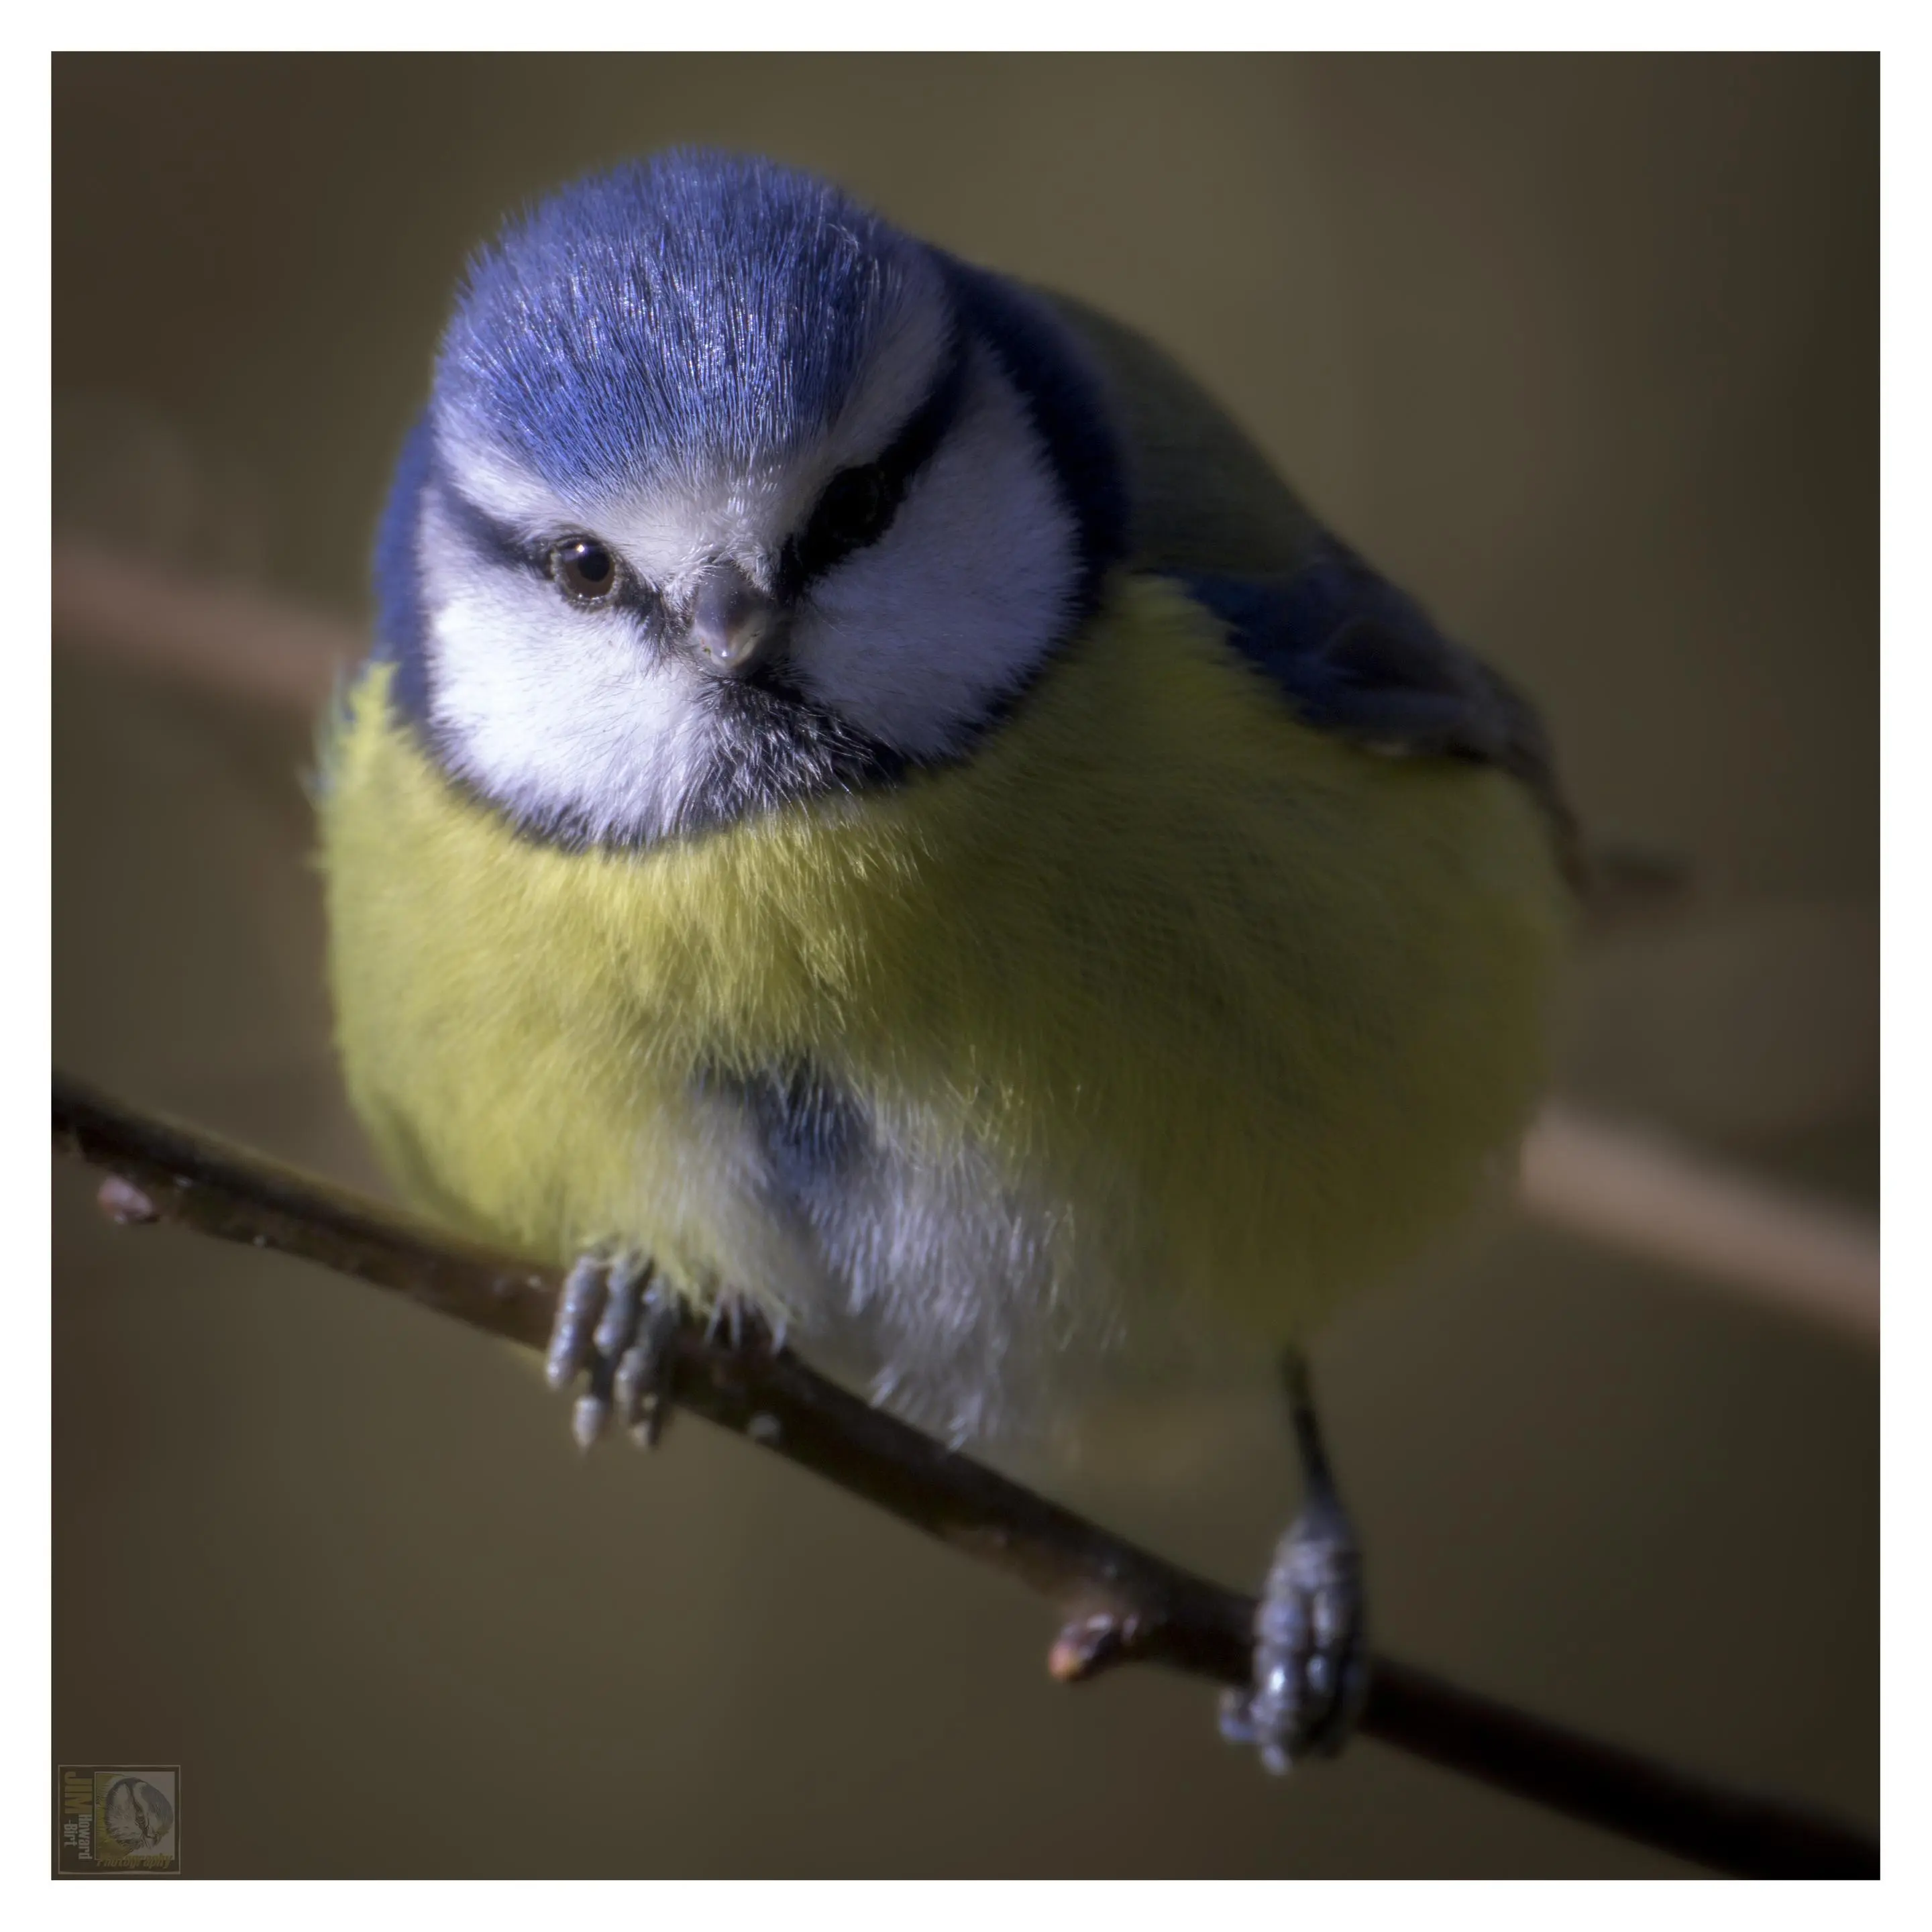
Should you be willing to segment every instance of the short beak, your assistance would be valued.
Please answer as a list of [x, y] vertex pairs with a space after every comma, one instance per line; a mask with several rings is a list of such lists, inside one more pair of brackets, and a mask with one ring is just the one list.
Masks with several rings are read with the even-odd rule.
[[688, 631], [690, 645], [700, 665], [716, 676], [742, 678], [773, 655], [779, 641], [782, 614], [773, 600], [754, 585], [735, 563], [715, 566], [706, 575], [694, 603]]

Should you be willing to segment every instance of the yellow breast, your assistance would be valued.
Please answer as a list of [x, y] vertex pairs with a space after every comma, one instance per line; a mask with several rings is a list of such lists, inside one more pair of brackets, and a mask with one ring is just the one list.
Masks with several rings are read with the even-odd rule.
[[352, 1098], [402, 1184], [425, 1205], [523, 1249], [560, 1258], [599, 1240], [644, 1246], [698, 1292], [722, 1280], [757, 1293], [788, 1238], [758, 1208], [699, 1073], [811, 1064], [878, 1108], [935, 1162], [970, 1142], [992, 1173], [1054, 1214], [1055, 1268], [1220, 1299], [1284, 1334], [1413, 1248], [1468, 1197], [1486, 1157], [1512, 1142], [1536, 1090], [1567, 904], [1545, 830], [1531, 800], [1502, 772], [1461, 761], [1382, 759], [1304, 728], [1177, 590], [1132, 578], [1004, 724], [963, 761], [888, 790], [789, 809], [644, 853], [567, 853], [527, 840], [448, 782], [388, 705], [384, 667], [364, 674], [329, 752], [322, 820], [340, 1046]]

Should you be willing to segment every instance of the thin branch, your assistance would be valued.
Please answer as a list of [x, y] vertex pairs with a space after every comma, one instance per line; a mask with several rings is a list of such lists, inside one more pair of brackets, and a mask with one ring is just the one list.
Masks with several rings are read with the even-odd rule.
[[1521, 1199], [1526, 1208], [1546, 1222], [1668, 1264], [1830, 1327], [1849, 1340], [1875, 1346], [1880, 1331], [1880, 1270], [1878, 1228], [1865, 1215], [1767, 1185], [1762, 1180], [1639, 1130], [1612, 1125], [1568, 1107], [1547, 1106], [1526, 1140], [1521, 1159]]
[[[1543, 1222], [1775, 1304], [1863, 1342], [1875, 1342], [1879, 1329], [1879, 1241], [1870, 1220], [1691, 1155], [1642, 1132], [1611, 1125], [1571, 1109], [1551, 1108], [1532, 1130], [1524, 1147], [1520, 1198], [1524, 1212]], [[94, 656], [230, 699], [237, 698], [314, 719], [342, 673], [363, 654], [366, 641], [352, 626], [265, 590], [209, 580], [67, 537], [54, 544], [53, 614], [57, 636]]]
[[170, 568], [104, 543], [67, 537], [53, 544], [52, 581], [54, 628], [62, 640], [103, 660], [153, 674], [210, 695], [291, 712], [306, 722], [320, 716], [339, 677], [365, 653], [366, 643], [353, 626], [334, 616], [247, 584], [216, 580]]
[[[1020, 1581], [1050, 1600], [1064, 1622], [1048, 1666], [1063, 1681], [1078, 1682], [1131, 1663], [1160, 1664], [1232, 1686], [1247, 1682], [1254, 1600], [1185, 1572], [932, 1440], [817, 1374], [794, 1353], [714, 1346], [689, 1329], [679, 1340], [672, 1388], [677, 1406], [737, 1433]], [[540, 1349], [547, 1339], [560, 1273], [464, 1241], [290, 1167], [107, 1099], [56, 1073], [53, 1084], [54, 1145], [109, 1174], [100, 1191], [102, 1208], [125, 1224], [171, 1222], [215, 1237], [316, 1261], [501, 1338]], [[1749, 1876], [1876, 1876], [1878, 1846], [1861, 1834], [1782, 1803], [1726, 1791], [1455, 1687], [1410, 1665], [1378, 1658], [1360, 1724], [1363, 1733], [1520, 1796], [1707, 1866]]]

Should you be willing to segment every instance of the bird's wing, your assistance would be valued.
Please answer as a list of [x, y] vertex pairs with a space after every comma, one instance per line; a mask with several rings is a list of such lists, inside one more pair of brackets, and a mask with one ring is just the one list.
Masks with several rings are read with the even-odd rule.
[[1493, 765], [1514, 776], [1535, 796], [1550, 818], [1566, 869], [1582, 882], [1575, 820], [1558, 784], [1547, 737], [1535, 709], [1502, 676], [1439, 631], [1420, 606], [1333, 538], [1322, 538], [1294, 572], [1262, 578], [1190, 572], [1167, 572], [1193, 599], [1223, 621], [1231, 644], [1274, 685], [1304, 722], [1388, 756], [1456, 758]]
[[1496, 765], [1526, 784], [1548, 812], [1567, 870], [1582, 880], [1574, 820], [1558, 788], [1549, 743], [1535, 710], [1502, 676], [1441, 632], [1420, 606], [1328, 532], [1246, 436], [1168, 356], [1136, 332], [1069, 298], [1050, 298], [1102, 371], [1124, 445], [1132, 502], [1130, 548], [1135, 568], [1172, 578], [1227, 625], [1232, 641], [1308, 723], [1387, 754], [1460, 758]]
[[1500, 674], [1441, 632], [1418, 604], [1334, 538], [1327, 538], [1292, 573], [1263, 578], [1180, 571], [1168, 573], [1198, 602], [1224, 622], [1231, 644], [1275, 685], [1304, 722], [1388, 754], [1460, 758], [1498, 765], [1541, 795], [1554, 795], [1556, 778], [1546, 735], [1534, 708]]

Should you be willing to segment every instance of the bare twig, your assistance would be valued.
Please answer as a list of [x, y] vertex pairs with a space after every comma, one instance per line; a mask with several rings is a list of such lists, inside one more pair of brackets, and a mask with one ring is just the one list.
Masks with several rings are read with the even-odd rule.
[[[1254, 1601], [1185, 1572], [936, 1442], [819, 1376], [790, 1351], [733, 1351], [688, 1330], [679, 1340], [673, 1388], [678, 1406], [738, 1433], [1021, 1581], [1051, 1600], [1064, 1622], [1048, 1665], [1063, 1681], [1080, 1681], [1130, 1663], [1158, 1663], [1231, 1685], [1246, 1683]], [[55, 1145], [108, 1173], [100, 1192], [103, 1210], [128, 1225], [171, 1221], [206, 1234], [320, 1262], [493, 1334], [537, 1349], [546, 1341], [560, 1273], [463, 1241], [295, 1169], [109, 1100], [56, 1074], [52, 1092]], [[1360, 1727], [1365, 1734], [1523, 1797], [1714, 1868], [1752, 1876], [1876, 1876], [1878, 1847], [1862, 1835], [1781, 1803], [1726, 1791], [1454, 1687], [1404, 1663], [1377, 1658]]]
[[1880, 1328], [1880, 1247], [1876, 1228], [1862, 1214], [1786, 1191], [1642, 1132], [1612, 1125], [1564, 1106], [1547, 1107], [1524, 1144], [1520, 1196], [1526, 1208], [1546, 1221], [1672, 1265], [1804, 1316], [1860, 1342], [1876, 1343]]
[[[1652, 1137], [1567, 1109], [1551, 1109], [1532, 1131], [1525, 1147], [1520, 1202], [1538, 1220], [1769, 1301], [1866, 1342], [1876, 1340], [1879, 1319], [1877, 1231], [1867, 1220], [1685, 1154]], [[57, 634], [95, 656], [209, 692], [314, 718], [343, 670], [362, 655], [366, 641], [352, 626], [265, 590], [208, 580], [68, 538], [54, 544], [53, 610]]]
[[326, 613], [310, 610], [271, 592], [174, 570], [100, 543], [68, 538], [54, 544], [52, 578], [55, 628], [62, 639], [101, 658], [160, 675], [178, 684], [313, 718], [320, 712], [338, 676], [362, 656], [367, 646], [352, 626]]

